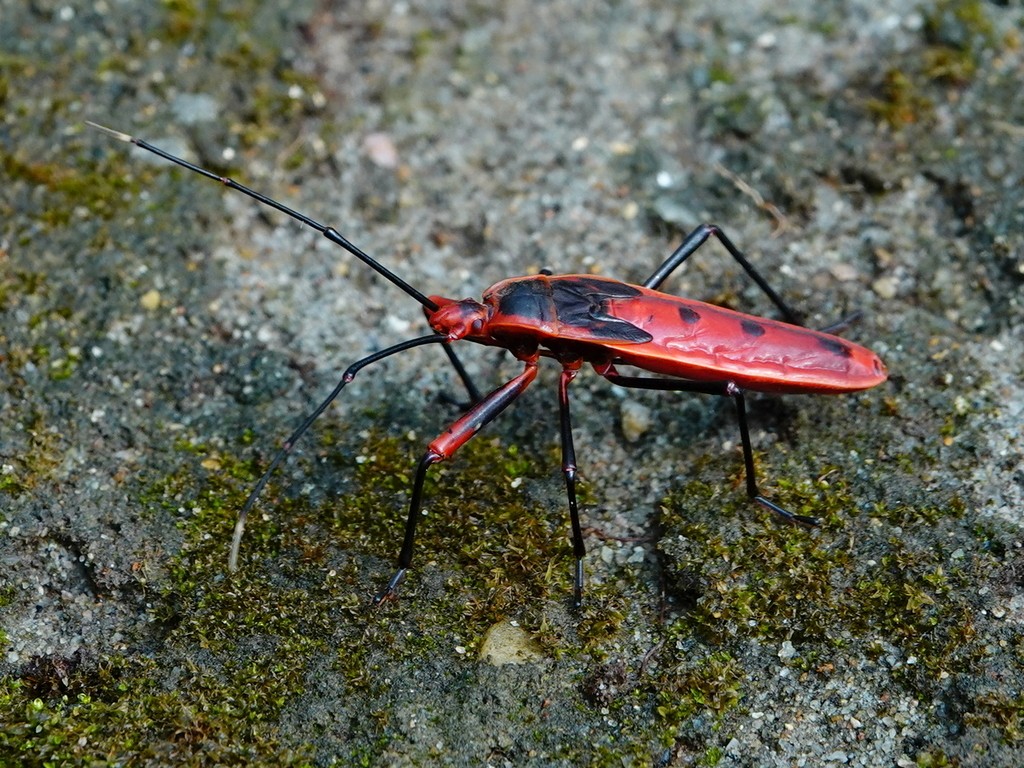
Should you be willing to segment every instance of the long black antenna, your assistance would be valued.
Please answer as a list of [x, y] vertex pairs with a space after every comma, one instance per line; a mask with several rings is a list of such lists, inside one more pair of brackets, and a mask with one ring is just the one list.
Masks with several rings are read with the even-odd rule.
[[187, 161], [153, 145], [144, 140], [86, 120], [87, 125], [104, 133], [117, 140], [133, 144], [162, 158], [203, 176], [219, 182], [287, 215], [320, 233], [332, 242], [339, 245], [417, 301], [428, 310], [435, 311], [439, 308], [437, 304], [353, 244], [331, 226], [324, 225], [311, 218], [227, 177], [222, 176]]

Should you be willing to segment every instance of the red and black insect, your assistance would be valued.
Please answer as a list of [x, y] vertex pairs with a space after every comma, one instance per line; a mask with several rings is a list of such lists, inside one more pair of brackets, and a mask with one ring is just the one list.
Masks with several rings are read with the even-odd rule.
[[[426, 344], [442, 344], [472, 400], [466, 412], [430, 443], [417, 466], [397, 571], [374, 601], [378, 603], [394, 596], [411, 563], [416, 525], [421, 515], [424, 481], [429, 467], [447, 459], [522, 394], [536, 377], [540, 358], [551, 358], [562, 366], [559, 388], [562, 467], [567, 493], [575, 563], [574, 595], [577, 606], [582, 599], [584, 547], [576, 494], [577, 467], [572, 435], [568, 387], [586, 362], [601, 376], [616, 385], [632, 388], [692, 392], [729, 397], [735, 403], [741, 437], [748, 497], [785, 521], [814, 526], [818, 519], [792, 513], [762, 496], [757, 485], [743, 392], [840, 394], [871, 388], [887, 379], [886, 367], [872, 351], [828, 333], [844, 323], [819, 332], [801, 326], [795, 314], [717, 225], [704, 224], [696, 228], [655, 272], [639, 286], [597, 276], [541, 274], [504, 280], [486, 290], [481, 301], [423, 295], [336, 231], [247, 187], [170, 154], [141, 139], [91, 123], [97, 129], [229, 187], [278, 210], [325, 235], [420, 303], [433, 333], [388, 347], [352, 364], [326, 399], [298, 426], [272, 460], [239, 513], [229, 556], [229, 569], [236, 570], [240, 543], [248, 515], [269, 477], [307, 429], [364, 367], [397, 353]], [[712, 236], [716, 237], [781, 312], [787, 322], [762, 318], [659, 292], [659, 286]], [[459, 339], [506, 349], [524, 364], [520, 374], [486, 395], [479, 394], [451, 347]], [[617, 366], [628, 365], [659, 376], [622, 375]]]

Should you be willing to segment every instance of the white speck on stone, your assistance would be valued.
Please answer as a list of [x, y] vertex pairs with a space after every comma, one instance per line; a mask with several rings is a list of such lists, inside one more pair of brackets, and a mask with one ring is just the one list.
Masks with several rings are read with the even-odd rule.
[[201, 94], [183, 93], [175, 96], [171, 103], [171, 111], [176, 123], [186, 125], [194, 125], [200, 123], [215, 121], [218, 117], [219, 107], [217, 100], [208, 94]]
[[378, 167], [390, 169], [396, 168], [399, 163], [399, 153], [392, 139], [388, 134], [381, 132], [376, 132], [365, 135], [362, 144], [362, 148], [367, 157]]
[[411, 326], [411, 324], [409, 320], [393, 315], [387, 315], [386, 322], [390, 330], [400, 334], [403, 334], [408, 332]]

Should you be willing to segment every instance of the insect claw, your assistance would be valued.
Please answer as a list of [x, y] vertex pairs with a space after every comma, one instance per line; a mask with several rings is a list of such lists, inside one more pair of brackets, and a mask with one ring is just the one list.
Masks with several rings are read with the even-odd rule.
[[246, 521], [246, 517], [240, 515], [236, 522], [229, 554], [228, 565], [229, 572], [236, 572], [238, 565], [238, 560], [241, 541], [245, 529]]
[[407, 570], [406, 568], [399, 568], [382, 591], [380, 591], [373, 599], [373, 606], [378, 607], [386, 601], [392, 601], [397, 600], [397, 590], [399, 586], [404, 580]]
[[816, 527], [820, 525], [820, 519], [816, 517], [794, 514], [763, 497], [761, 495], [754, 497], [754, 501], [758, 503], [775, 514], [787, 523], [798, 524], [808, 527]]
[[582, 606], [582, 598], [584, 574], [583, 563], [581, 559], [577, 559], [574, 571], [574, 585], [573, 608], [578, 611]]

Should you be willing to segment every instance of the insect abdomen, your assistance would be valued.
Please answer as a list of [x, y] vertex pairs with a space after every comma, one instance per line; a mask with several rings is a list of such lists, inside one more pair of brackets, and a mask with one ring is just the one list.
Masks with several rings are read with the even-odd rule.
[[646, 313], [638, 314], [639, 304], [613, 304], [615, 314], [651, 333], [652, 342], [636, 347], [616, 347], [617, 357], [623, 362], [656, 372], [688, 379], [711, 381], [731, 381], [746, 389], [769, 392], [792, 393], [819, 391], [851, 392], [876, 386], [887, 378], [885, 366], [873, 352], [859, 345], [831, 335], [778, 321], [747, 315], [712, 305], [648, 291], [642, 306]]

